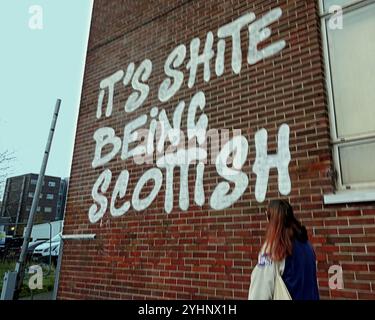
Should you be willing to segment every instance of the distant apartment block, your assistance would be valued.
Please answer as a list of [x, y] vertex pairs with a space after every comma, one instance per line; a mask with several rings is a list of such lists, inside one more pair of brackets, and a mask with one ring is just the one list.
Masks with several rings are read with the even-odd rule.
[[[0, 217], [7, 218], [9, 222], [15, 226], [15, 234], [21, 235], [26, 224], [29, 216], [36, 187], [38, 175], [32, 173], [13, 177], [7, 179], [0, 213]], [[35, 218], [34, 223], [44, 223], [63, 219], [65, 207], [65, 203], [68, 183], [68, 179], [62, 179], [58, 177], [46, 176], [45, 175]]]

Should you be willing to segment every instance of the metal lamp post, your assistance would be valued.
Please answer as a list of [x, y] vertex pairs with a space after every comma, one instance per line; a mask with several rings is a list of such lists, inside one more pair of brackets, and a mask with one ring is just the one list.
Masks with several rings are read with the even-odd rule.
[[15, 271], [17, 274], [16, 284], [14, 292], [13, 299], [18, 299], [19, 294], [21, 290], [22, 285], [25, 272], [25, 265], [27, 253], [28, 246], [30, 239], [35, 213], [36, 213], [43, 182], [48, 159], [53, 137], [61, 103], [61, 99], [58, 99], [55, 106], [53, 117], [45, 150], [42, 164], [39, 176], [38, 177], [36, 188], [32, 203], [25, 234], [20, 256], [15, 268]]

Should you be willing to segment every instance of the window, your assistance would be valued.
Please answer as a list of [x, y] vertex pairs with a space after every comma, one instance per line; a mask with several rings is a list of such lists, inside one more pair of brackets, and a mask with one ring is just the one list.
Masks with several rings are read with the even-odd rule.
[[53, 200], [54, 199], [54, 195], [52, 194], [47, 194], [46, 199], [49, 200]]
[[52, 208], [50, 207], [45, 207], [44, 210], [45, 213], [51, 213], [52, 212]]
[[37, 184], [37, 180], [35, 179], [31, 179], [31, 183], [32, 185], [36, 185]]
[[49, 187], [55, 187], [56, 185], [57, 184], [53, 181], [49, 181], [48, 184]]
[[[357, 189], [375, 187], [375, 166], [371, 163], [375, 156], [375, 51], [374, 31], [375, 27], [375, 0], [321, 0], [321, 13], [323, 37], [327, 75], [327, 84], [329, 100], [331, 131], [334, 157], [337, 176], [337, 189]], [[343, 14], [342, 19], [342, 28], [334, 28], [329, 22], [338, 17], [336, 12], [329, 13], [331, 5], [341, 5]]]
[[52, 238], [51, 241], [52, 242], [56, 242], [60, 241], [62, 237], [62, 233], [61, 232], [59, 233]]
[[330, 7], [335, 5], [339, 5], [343, 7], [346, 6], [357, 3], [357, 2], [361, 2], [361, 0], [323, 0], [324, 11], [328, 12]]
[[[34, 196], [34, 192], [29, 192], [28, 195], [29, 198], [33, 198]], [[43, 193], [40, 193], [39, 198], [40, 199], [42, 199], [43, 195]]]

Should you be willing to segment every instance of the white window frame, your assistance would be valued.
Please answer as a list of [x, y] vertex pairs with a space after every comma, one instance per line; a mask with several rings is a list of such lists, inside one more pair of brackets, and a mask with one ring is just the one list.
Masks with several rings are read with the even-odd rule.
[[[338, 138], [337, 135], [336, 121], [334, 100], [333, 91], [329, 50], [327, 30], [327, 21], [331, 18], [334, 13], [325, 12], [323, 4], [324, 0], [319, 0], [321, 23], [321, 28], [323, 51], [326, 75], [326, 81], [328, 97], [330, 123], [331, 137], [331, 142], [333, 146], [333, 157], [336, 174], [336, 189], [339, 191], [350, 190], [354, 190], [358, 191], [363, 190], [369, 197], [368, 189], [375, 190], [375, 181], [370, 183], [360, 183], [344, 185], [342, 182], [342, 177], [340, 163], [339, 147], [344, 146], [360, 145], [366, 142], [371, 142], [375, 141], [375, 134], [359, 135], [348, 138]], [[349, 4], [342, 7], [344, 18], [344, 25], [345, 23], [345, 14], [364, 7], [374, 4], [375, 0], [354, 0]], [[361, 197], [356, 196], [354, 202], [361, 201]], [[372, 194], [369, 198], [373, 199]]]

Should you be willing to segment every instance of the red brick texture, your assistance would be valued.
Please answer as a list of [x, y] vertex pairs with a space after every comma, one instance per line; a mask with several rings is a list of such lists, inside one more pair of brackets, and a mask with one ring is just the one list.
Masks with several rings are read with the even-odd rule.
[[[96, 240], [65, 240], [58, 294], [58, 299], [247, 299], [251, 272], [256, 263], [266, 223], [264, 210], [269, 200], [279, 197], [277, 170], [271, 170], [265, 203], [257, 203], [254, 193], [256, 176], [251, 170], [255, 160], [254, 134], [263, 127], [268, 131], [268, 153], [275, 153], [278, 128], [284, 123], [289, 124], [291, 161], [289, 166], [292, 188], [288, 198], [294, 207], [296, 215], [306, 225], [318, 258], [318, 280], [322, 298], [375, 299], [375, 207], [373, 203], [362, 203], [350, 205], [323, 205], [323, 195], [335, 190], [330, 175], [332, 164], [328, 111], [318, 5], [314, 0], [230, 0], [226, 1], [200, 0], [133, 1], [129, 0], [95, 0], [76, 137], [64, 228], [64, 234], [96, 233]], [[127, 169], [131, 173], [125, 200], [130, 200], [135, 186], [144, 171], [156, 165], [135, 165], [132, 160], [122, 161], [119, 154], [103, 167], [93, 169], [91, 165], [95, 149], [94, 132], [105, 125], [114, 128], [117, 136], [122, 137], [125, 124], [142, 114], [149, 114], [153, 106], [165, 109], [170, 119], [179, 101], [189, 103], [193, 95], [200, 90], [205, 93], [207, 102], [204, 111], [209, 121], [209, 128], [240, 129], [250, 144], [247, 160], [242, 170], [249, 176], [249, 185], [242, 197], [227, 209], [216, 211], [209, 206], [209, 197], [221, 179], [213, 165], [207, 163], [204, 174], [205, 203], [201, 208], [191, 198], [187, 212], [178, 207], [179, 173], [175, 174], [173, 211], [169, 214], [164, 212], [165, 180], [155, 201], [145, 210], [137, 212], [132, 208], [122, 217], [112, 217], [107, 210], [101, 222], [89, 223], [88, 212], [93, 202], [90, 191], [104, 167], [111, 169], [113, 177], [109, 189], [105, 194], [110, 199], [117, 178], [122, 170]], [[202, 52], [207, 32], [212, 31], [215, 35], [213, 48], [216, 53], [217, 29], [248, 12], [254, 12], [258, 18], [279, 6], [284, 13], [278, 22], [272, 24], [272, 35], [269, 41], [286, 40], [286, 46], [281, 52], [254, 65], [249, 65], [246, 60], [249, 41], [247, 28], [241, 32], [243, 59], [241, 74], [234, 74], [231, 68], [231, 50], [226, 50], [224, 74], [220, 77], [215, 74], [214, 58], [211, 62], [211, 78], [209, 82], [203, 81], [203, 67], [199, 65], [195, 85], [189, 89], [187, 83], [189, 72], [186, 68], [191, 39], [200, 37]], [[119, 84], [115, 91], [112, 117], [96, 119], [96, 111], [100, 81], [133, 62], [138, 66], [146, 58], [152, 60], [152, 73], [147, 82], [151, 91], [144, 104], [133, 113], [126, 113], [123, 106], [132, 91], [130, 86]], [[171, 51], [180, 44], [186, 44], [187, 56], [180, 70], [184, 71], [184, 82], [175, 96], [165, 103], [161, 103], [157, 96], [158, 88], [165, 77], [164, 63]], [[328, 285], [330, 265], [342, 265], [344, 278], [344, 290], [331, 290]], [[192, 170], [188, 189], [194, 194], [195, 170]], [[186, 115], [181, 123], [186, 130]], [[144, 192], [150, 191], [151, 186], [146, 185]], [[226, 48], [232, 48], [230, 39]]]

